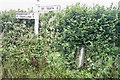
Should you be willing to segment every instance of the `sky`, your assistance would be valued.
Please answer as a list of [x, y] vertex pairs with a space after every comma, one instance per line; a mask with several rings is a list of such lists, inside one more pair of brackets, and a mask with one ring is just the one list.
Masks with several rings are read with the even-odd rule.
[[[77, 2], [80, 2], [80, 4], [85, 4], [89, 6], [93, 6], [93, 4], [97, 4], [102, 5], [109, 7], [112, 2], [115, 6], [118, 6], [118, 1], [120, 1], [120, 0], [39, 0], [39, 3], [37, 3], [41, 6], [57, 5], [60, 5], [63, 10], [66, 6], [67, 4], [67, 6], [72, 5], [73, 5]], [[17, 9], [27, 10], [29, 7], [30, 9], [35, 6], [37, 0], [0, 0], [0, 11], [8, 10], [13, 9], [19, 10]]]

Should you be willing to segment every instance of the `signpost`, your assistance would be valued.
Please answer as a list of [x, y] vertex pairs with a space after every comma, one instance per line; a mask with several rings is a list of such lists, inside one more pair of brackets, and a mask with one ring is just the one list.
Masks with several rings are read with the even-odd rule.
[[36, 35], [38, 35], [39, 21], [39, 12], [43, 12], [56, 11], [60, 10], [61, 7], [59, 5], [45, 6], [39, 6], [38, 2], [40, 1], [38, 0], [36, 0], [36, 3], [34, 8], [34, 12], [17, 12], [16, 14], [16, 18], [19, 19], [34, 19], [35, 20], [35, 24], [34, 31]]
[[51, 6], [38, 6], [40, 12], [45, 12], [52, 11], [56, 11], [60, 10], [61, 7], [58, 5], [53, 5]]
[[34, 19], [34, 13], [28, 12], [16, 12], [16, 18], [19, 19]]

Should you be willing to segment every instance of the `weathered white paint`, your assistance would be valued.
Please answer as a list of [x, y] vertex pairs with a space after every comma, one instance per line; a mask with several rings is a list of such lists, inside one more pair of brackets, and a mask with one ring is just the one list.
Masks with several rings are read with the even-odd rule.
[[82, 67], [84, 62], [84, 47], [82, 47], [80, 51], [79, 58], [78, 67]]

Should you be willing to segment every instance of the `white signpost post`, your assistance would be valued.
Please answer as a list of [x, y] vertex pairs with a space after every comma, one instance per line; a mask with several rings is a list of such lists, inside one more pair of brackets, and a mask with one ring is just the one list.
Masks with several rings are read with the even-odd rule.
[[34, 8], [35, 16], [34, 14], [35, 20], [35, 25], [34, 30], [36, 35], [38, 35], [39, 23], [39, 16], [38, 7], [39, 3], [38, 5], [39, 0], [37, 0]]
[[39, 6], [38, 2], [39, 4], [39, 0], [36, 0], [36, 3], [34, 8], [34, 12], [16, 12], [16, 18], [19, 19], [34, 19], [35, 20], [35, 24], [34, 31], [36, 35], [38, 35], [39, 21], [39, 12], [43, 12], [56, 11], [60, 10], [60, 6], [59, 5], [45, 6]]

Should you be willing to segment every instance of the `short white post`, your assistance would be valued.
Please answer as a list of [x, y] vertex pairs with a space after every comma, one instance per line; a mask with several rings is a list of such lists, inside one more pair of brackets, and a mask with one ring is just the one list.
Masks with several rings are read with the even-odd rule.
[[84, 62], [84, 47], [81, 47], [80, 53], [79, 56], [79, 60], [78, 67], [82, 67]]

